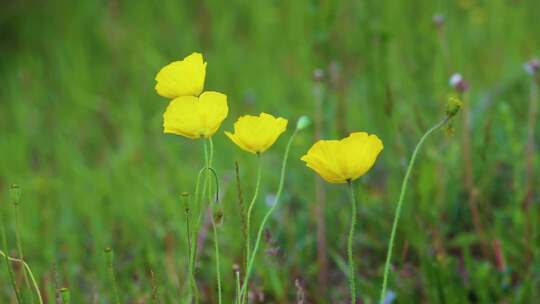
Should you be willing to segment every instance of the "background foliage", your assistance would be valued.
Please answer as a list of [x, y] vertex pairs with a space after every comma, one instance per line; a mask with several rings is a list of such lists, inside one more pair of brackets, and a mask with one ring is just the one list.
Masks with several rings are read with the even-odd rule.
[[[538, 185], [539, 159], [535, 151], [532, 165], [525, 162], [531, 80], [521, 65], [540, 51], [540, 2], [534, 0], [382, 1], [214, 1], [37, 1], [21, 0], [0, 3], [0, 204], [12, 255], [16, 256], [9, 188], [13, 182], [22, 186], [21, 234], [24, 251], [48, 300], [53, 301], [56, 287], [69, 286], [74, 303], [108, 303], [111, 295], [103, 250], [110, 245], [115, 251], [119, 286], [125, 303], [148, 303], [154, 285], [162, 302], [174, 302], [185, 276], [184, 214], [178, 194], [193, 190], [195, 175], [203, 162], [202, 143], [162, 134], [161, 117], [167, 102], [154, 92], [154, 77], [159, 68], [194, 51], [203, 51], [208, 63], [207, 89], [226, 92], [231, 111], [221, 130], [230, 129], [238, 114], [266, 111], [289, 118], [292, 124], [300, 114], [310, 115], [321, 128], [323, 138], [335, 138], [359, 129], [380, 135], [386, 146], [373, 170], [358, 183], [360, 206], [355, 251], [362, 300], [373, 303], [378, 296], [386, 247], [399, 188], [412, 147], [427, 128], [443, 117], [450, 74], [460, 71], [472, 86], [464, 98], [471, 125], [464, 129], [461, 113], [454, 125], [454, 132], [440, 132], [426, 144], [413, 174], [398, 235], [390, 287], [400, 303], [529, 303], [540, 295], [539, 200], [537, 189], [528, 196], [527, 184]], [[317, 178], [298, 160], [314, 140], [316, 127], [302, 133], [293, 145], [283, 202], [271, 222], [267, 242], [257, 263], [253, 289], [264, 295], [266, 303], [292, 303], [297, 297], [296, 278], [304, 289], [310, 303], [346, 302], [347, 285], [343, 270], [349, 213], [346, 187], [324, 184], [316, 191]], [[224, 222], [220, 230], [227, 298], [233, 298], [233, 264], [242, 262], [243, 245], [233, 163], [239, 161], [244, 197], [252, 194], [256, 160], [230, 143], [221, 132], [215, 136], [217, 169], [222, 179]], [[279, 165], [285, 141], [284, 137], [264, 156], [263, 197], [276, 192]], [[200, 258], [198, 280], [209, 304], [215, 300], [212, 248], [207, 238]], [[4, 265], [0, 273], [0, 303], [14, 301]], [[480, 229], [473, 224], [470, 199], [478, 208]], [[257, 203], [256, 222], [267, 206], [263, 198]], [[444, 17], [444, 25], [437, 27], [432, 20], [437, 13]], [[325, 73], [320, 83], [311, 76], [316, 68]], [[527, 180], [524, 169], [532, 167], [537, 179]], [[317, 108], [317, 91], [323, 105]], [[540, 129], [535, 123], [537, 143]]]

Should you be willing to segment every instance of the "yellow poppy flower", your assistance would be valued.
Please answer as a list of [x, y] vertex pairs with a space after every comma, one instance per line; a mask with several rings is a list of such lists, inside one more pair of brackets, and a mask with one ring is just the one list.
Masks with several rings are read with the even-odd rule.
[[163, 121], [164, 132], [184, 136], [193, 139], [203, 137], [207, 138], [213, 135], [221, 125], [222, 121], [226, 118], [228, 113], [227, 96], [218, 92], [207, 91], [203, 93], [198, 97], [192, 96], [181, 96], [171, 101], [163, 115], [164, 123]]
[[232, 141], [242, 149], [251, 153], [257, 154], [266, 151], [286, 129], [288, 121], [286, 119], [279, 117], [278, 118], [266, 113], [261, 113], [259, 116], [247, 115], [241, 117], [234, 123], [234, 134], [226, 131], [225, 133]]
[[326, 181], [332, 183], [345, 183], [356, 179], [363, 175], [372, 167], [383, 147], [382, 141], [375, 135], [369, 135], [364, 132], [356, 132], [343, 139], [339, 140], [320, 140], [313, 145], [307, 153], [301, 158], [306, 164], [306, 166], [314, 170]]
[[155, 89], [159, 95], [172, 99], [183, 96], [199, 96], [203, 90], [206, 72], [206, 62], [204, 62], [202, 54], [198, 53], [193, 53], [180, 61], [172, 62], [161, 69], [155, 77], [156, 82]]

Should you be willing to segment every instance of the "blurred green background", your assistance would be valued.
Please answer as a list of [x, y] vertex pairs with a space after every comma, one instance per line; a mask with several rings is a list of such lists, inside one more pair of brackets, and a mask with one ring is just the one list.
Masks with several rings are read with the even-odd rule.
[[[238, 160], [245, 198], [253, 193], [256, 159], [233, 145], [223, 134], [240, 114], [266, 112], [289, 118], [291, 130], [298, 116], [309, 115], [316, 123], [293, 143], [282, 204], [274, 215], [255, 270], [252, 289], [266, 303], [295, 303], [302, 288], [309, 303], [346, 303], [348, 294], [344, 270], [346, 238], [350, 214], [346, 186], [324, 184], [299, 160], [318, 136], [335, 139], [359, 130], [377, 134], [386, 146], [374, 168], [357, 183], [360, 205], [354, 249], [362, 303], [376, 303], [380, 286], [387, 242], [399, 189], [411, 151], [424, 131], [443, 117], [446, 98], [453, 90], [447, 83], [453, 72], [461, 72], [472, 87], [464, 96], [465, 108], [453, 123], [454, 132], [439, 132], [425, 144], [412, 175], [396, 243], [390, 287], [398, 303], [532, 303], [540, 296], [539, 163], [537, 151], [527, 152], [528, 133], [539, 142], [540, 126], [530, 123], [530, 105], [540, 102], [530, 92], [534, 85], [522, 64], [540, 53], [540, 2], [535, 0], [381, 1], [262, 1], [114, 1], [2, 1], [0, 9], [0, 206], [12, 256], [16, 256], [13, 209], [8, 196], [11, 183], [22, 186], [20, 232], [25, 257], [36, 275], [48, 303], [54, 303], [56, 288], [70, 287], [73, 303], [110, 303], [112, 294], [103, 249], [114, 248], [119, 288], [124, 303], [149, 303], [154, 287], [160, 302], [175, 303], [185, 278], [185, 219], [179, 193], [193, 191], [196, 173], [203, 164], [202, 143], [162, 133], [162, 114], [168, 102], [153, 91], [155, 73], [164, 65], [199, 50], [208, 62], [206, 89], [227, 93], [231, 112], [214, 139], [225, 212], [220, 232], [226, 303], [233, 301], [233, 264], [243, 264], [243, 242], [234, 170]], [[257, 224], [268, 206], [264, 199], [277, 191], [279, 165], [290, 130], [264, 156], [262, 197], [257, 204], [255, 218]], [[209, 233], [200, 256], [198, 279], [205, 303], [216, 302], [211, 238]], [[0, 268], [0, 303], [15, 303], [5, 265]], [[23, 287], [22, 270], [14, 265], [17, 280]], [[477, 209], [476, 223], [470, 210]]]

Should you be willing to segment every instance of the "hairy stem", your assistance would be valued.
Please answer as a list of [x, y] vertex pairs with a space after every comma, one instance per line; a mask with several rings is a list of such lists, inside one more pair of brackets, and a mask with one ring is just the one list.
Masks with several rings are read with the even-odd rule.
[[[211, 222], [213, 231], [214, 241], [215, 258], [217, 290], [218, 290], [218, 303], [221, 304], [222, 302], [221, 276], [220, 265], [220, 259], [219, 242], [218, 233], [214, 216], [212, 213], [211, 218]], [[206, 162], [206, 167], [210, 169], [212, 168], [213, 154], [214, 153], [213, 142], [211, 138], [208, 138], [209, 149], [209, 153], [204, 155], [207, 155]], [[205, 182], [207, 185], [209, 205], [212, 201], [212, 195], [211, 180], [210, 176], [211, 172], [207, 172], [207, 174], [205, 177]], [[216, 190], [218, 186], [216, 177]]]
[[121, 302], [118, 289], [116, 277], [114, 269], [114, 253], [112, 249], [113, 248], [106, 248], [105, 251], [107, 262], [107, 268], [109, 276], [109, 278], [111, 281], [113, 290], [114, 302], [114, 303], [118, 304], [122, 303]]
[[[246, 257], [245, 255], [246, 263], [246, 268], [247, 270], [250, 254], [251, 256], [251, 215], [260, 190], [261, 177], [262, 173], [262, 158], [260, 154], [257, 154], [258, 164], [256, 183], [255, 190], [251, 201], [249, 205], [246, 217]], [[249, 289], [249, 285], [247, 288]]]
[[253, 266], [260, 243], [266, 222], [268, 221], [273, 212], [276, 208], [278, 204], [283, 188], [285, 176], [287, 161], [291, 145], [295, 137], [298, 132], [298, 129], [296, 129], [290, 138], [287, 144], [282, 163], [279, 185], [273, 204], [269, 210], [268, 210], [263, 219], [258, 230], [257, 236], [254, 247], [249, 260], [241, 290], [241, 298], [243, 298], [242, 296], [247, 294], [247, 287], [249, 283], [249, 280]]

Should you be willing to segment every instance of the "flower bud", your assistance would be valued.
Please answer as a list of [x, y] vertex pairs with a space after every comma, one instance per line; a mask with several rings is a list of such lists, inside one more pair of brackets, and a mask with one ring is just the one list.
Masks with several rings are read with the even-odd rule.
[[311, 124], [311, 120], [307, 116], [303, 115], [298, 119], [296, 127], [297, 130], [302, 130], [306, 128]]
[[221, 225], [223, 221], [223, 215], [224, 217], [223, 209], [220, 207], [216, 208], [215, 208], [213, 213], [214, 221], [216, 225]]
[[461, 93], [462, 93], [466, 92], [469, 88], [469, 83], [466, 81], [464, 79], [462, 75], [458, 73], [454, 73], [451, 77], [449, 81], [450, 86], [451, 86], [456, 90]]
[[459, 111], [463, 104], [461, 100], [458, 98], [454, 96], [450, 96], [452, 97], [449, 97], [446, 105], [446, 112], [447, 116], [452, 117], [456, 115]]

